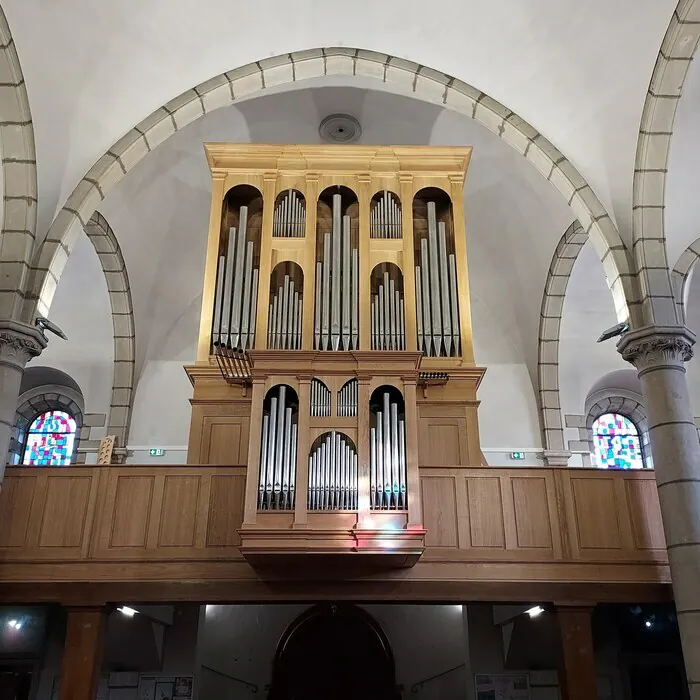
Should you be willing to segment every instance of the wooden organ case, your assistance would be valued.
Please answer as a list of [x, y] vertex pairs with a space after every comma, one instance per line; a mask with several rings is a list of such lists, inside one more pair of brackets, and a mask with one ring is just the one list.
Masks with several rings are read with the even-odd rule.
[[485, 370], [474, 365], [462, 192], [472, 148], [460, 147], [277, 146], [210, 143], [204, 149], [214, 178], [197, 363], [185, 368], [194, 387], [188, 461], [193, 464], [238, 464], [247, 467], [242, 522], [239, 532], [243, 556], [259, 568], [287, 563], [350, 563], [362, 567], [411, 567], [423, 552], [425, 538], [418, 466], [480, 466], [476, 391]]

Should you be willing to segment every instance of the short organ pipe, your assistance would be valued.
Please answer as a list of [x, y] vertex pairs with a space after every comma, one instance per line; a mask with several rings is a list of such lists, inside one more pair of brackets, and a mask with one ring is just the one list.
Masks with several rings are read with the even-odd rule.
[[375, 287], [376, 291], [371, 294], [370, 303], [371, 332], [370, 339], [372, 350], [405, 350], [405, 314], [403, 293], [399, 289], [398, 267], [395, 272], [384, 271], [379, 284]]
[[275, 208], [273, 219], [273, 237], [290, 237], [295, 238], [304, 237], [305, 233], [305, 204], [301, 195], [291, 188], [279, 198]]
[[[273, 271], [268, 316], [268, 349], [289, 350], [297, 350], [301, 348], [301, 315], [303, 307], [302, 288], [302, 281], [296, 281], [289, 267], [296, 268], [295, 263], [282, 263]], [[278, 268], [284, 265], [285, 274]], [[299, 270], [297, 278], [302, 275]]]
[[373, 202], [370, 214], [370, 237], [380, 239], [397, 239], [402, 237], [401, 224], [401, 208], [395, 195], [391, 192], [385, 191], [378, 200]]
[[308, 464], [309, 469], [307, 502], [309, 510], [355, 510], [358, 506], [358, 461], [355, 447], [347, 437], [341, 433], [334, 431], [322, 435], [309, 455]]
[[343, 385], [338, 393], [337, 412], [338, 417], [357, 417], [358, 396], [359, 386], [357, 379], [351, 379]]
[[314, 378], [311, 383], [311, 408], [310, 415], [313, 417], [329, 417], [331, 414], [331, 392], [323, 382]]

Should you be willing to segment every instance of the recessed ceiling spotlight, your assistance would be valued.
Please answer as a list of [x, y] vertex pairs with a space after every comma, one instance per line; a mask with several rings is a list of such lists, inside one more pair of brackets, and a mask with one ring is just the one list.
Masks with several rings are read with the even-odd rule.
[[347, 114], [333, 114], [324, 118], [319, 127], [319, 133], [322, 139], [330, 143], [345, 144], [351, 143], [355, 141], [360, 137], [362, 130], [360, 124], [356, 118]]
[[544, 612], [544, 608], [538, 605], [537, 605], [525, 611], [531, 618], [533, 618], [538, 616]]

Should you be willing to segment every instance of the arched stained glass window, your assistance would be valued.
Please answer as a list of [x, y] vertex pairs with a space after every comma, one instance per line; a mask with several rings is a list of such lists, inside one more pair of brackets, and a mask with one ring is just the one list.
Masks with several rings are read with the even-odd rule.
[[74, 449], [77, 426], [74, 418], [66, 412], [57, 410], [51, 410], [40, 414], [32, 422], [27, 433], [23, 458], [23, 464], [33, 466], [63, 466], [70, 465]]
[[625, 416], [614, 413], [610, 413], [600, 416], [592, 425], [595, 463], [599, 468], [610, 469], [639, 469], [644, 467], [640, 438], [635, 424]]

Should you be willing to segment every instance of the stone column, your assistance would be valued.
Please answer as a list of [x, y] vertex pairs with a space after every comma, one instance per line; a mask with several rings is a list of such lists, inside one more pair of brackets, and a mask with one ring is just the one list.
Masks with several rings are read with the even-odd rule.
[[691, 700], [700, 700], [700, 446], [690, 401], [684, 365], [691, 357], [695, 336], [686, 328], [681, 326], [643, 327], [628, 333], [616, 345], [624, 358], [638, 369], [647, 411], [651, 448], [666, 540], [676, 606]]
[[562, 657], [559, 674], [561, 693], [563, 700], [594, 700], [598, 697], [597, 692], [597, 680], [591, 628], [592, 607], [557, 606], [557, 615], [560, 631], [562, 646]]
[[0, 485], [3, 479], [9, 446], [13, 430], [20, 387], [25, 365], [32, 358], [38, 356], [47, 344], [47, 340], [41, 331], [36, 327], [14, 321], [0, 319]]
[[69, 608], [68, 619], [62, 662], [60, 684], [60, 700], [94, 700], [96, 696], [102, 660], [107, 613], [107, 608]]

